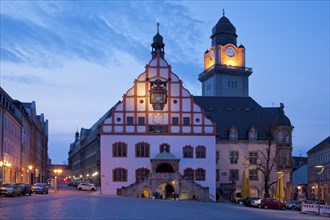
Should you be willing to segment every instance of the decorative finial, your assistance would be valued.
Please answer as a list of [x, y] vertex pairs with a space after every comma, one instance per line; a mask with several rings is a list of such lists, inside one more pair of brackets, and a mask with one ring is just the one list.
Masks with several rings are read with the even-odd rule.
[[160, 24], [161, 23], [157, 22], [157, 33], [159, 33], [159, 28]]
[[225, 16], [225, 10], [223, 8], [223, 16]]

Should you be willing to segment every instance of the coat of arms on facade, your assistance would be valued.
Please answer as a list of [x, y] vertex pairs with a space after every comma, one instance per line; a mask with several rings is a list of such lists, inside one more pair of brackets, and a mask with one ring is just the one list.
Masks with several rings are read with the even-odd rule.
[[150, 104], [152, 104], [154, 110], [163, 110], [164, 107], [167, 102], [167, 95], [166, 82], [162, 81], [159, 78], [152, 82], [151, 83], [149, 92], [150, 94]]

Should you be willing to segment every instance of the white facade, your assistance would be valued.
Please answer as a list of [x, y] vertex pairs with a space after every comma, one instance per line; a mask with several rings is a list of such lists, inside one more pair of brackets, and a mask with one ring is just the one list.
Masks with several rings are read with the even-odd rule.
[[[117, 189], [128, 186], [136, 181], [135, 171], [139, 168], [146, 168], [151, 170], [151, 164], [150, 160], [160, 153], [160, 145], [165, 144], [170, 147], [169, 152], [180, 160], [179, 165], [179, 171], [182, 176], [185, 168], [190, 168], [194, 170], [201, 168], [205, 171], [205, 179], [201, 181], [194, 181], [202, 186], [209, 187], [209, 196], [215, 198], [216, 191], [215, 170], [215, 147], [216, 143], [215, 138], [215, 126], [210, 120], [206, 118], [201, 108], [193, 102], [192, 95], [182, 85], [182, 81], [171, 71], [171, 67], [162, 57], [159, 50], [156, 55], [150, 62], [145, 71], [135, 80], [133, 88], [132, 86], [123, 97], [123, 100], [114, 107], [110, 117], [105, 119], [101, 127], [100, 143], [101, 159], [101, 177], [102, 193], [114, 195], [117, 193]], [[143, 142], [150, 146], [148, 156], [142, 158], [136, 156], [136, 144]], [[120, 181], [114, 180], [113, 173], [116, 168], [124, 168], [127, 172], [127, 177]], [[123, 143], [127, 148], [125, 153], [120, 156], [115, 156], [113, 147], [117, 143]], [[186, 145], [193, 148], [193, 154], [192, 158], [184, 158], [183, 149]], [[197, 156], [196, 147], [201, 146], [205, 149], [205, 155], [201, 158]], [[153, 94], [158, 92], [162, 92], [158, 100]], [[159, 87], [153, 91], [153, 87], [158, 82]]]

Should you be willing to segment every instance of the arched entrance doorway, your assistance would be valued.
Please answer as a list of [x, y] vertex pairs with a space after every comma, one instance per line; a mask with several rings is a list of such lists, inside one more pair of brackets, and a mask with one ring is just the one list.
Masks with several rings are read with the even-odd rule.
[[174, 189], [172, 185], [168, 184], [166, 184], [165, 189], [165, 193], [166, 199], [173, 198]]

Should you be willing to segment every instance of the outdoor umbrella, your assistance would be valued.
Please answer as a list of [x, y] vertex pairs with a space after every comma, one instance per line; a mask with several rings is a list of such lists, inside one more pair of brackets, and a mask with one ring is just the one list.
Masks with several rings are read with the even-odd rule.
[[251, 197], [251, 190], [249, 177], [250, 176], [246, 177], [245, 192], [246, 197]]
[[281, 201], [282, 203], [284, 200], [284, 191], [283, 180], [282, 178], [284, 174], [283, 172], [277, 172], [278, 179], [276, 185], [275, 198]]
[[242, 181], [241, 190], [241, 194], [243, 198], [246, 197], [245, 193], [246, 195], [246, 179], [245, 170], [243, 170]]

